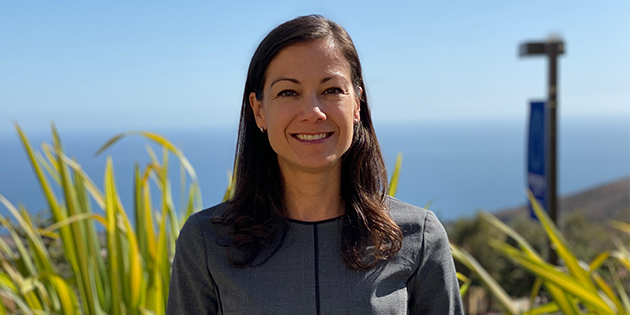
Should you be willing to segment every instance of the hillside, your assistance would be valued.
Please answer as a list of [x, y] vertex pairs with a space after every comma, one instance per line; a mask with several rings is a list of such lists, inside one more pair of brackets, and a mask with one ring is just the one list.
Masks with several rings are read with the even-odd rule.
[[[559, 216], [561, 222], [564, 215], [576, 212], [581, 212], [590, 222], [604, 222], [613, 219], [621, 220], [625, 222], [630, 222], [630, 176], [619, 180], [560, 198], [559, 202]], [[519, 215], [529, 211], [526, 204], [518, 207], [501, 210], [494, 213], [496, 217], [505, 222], [509, 222]]]

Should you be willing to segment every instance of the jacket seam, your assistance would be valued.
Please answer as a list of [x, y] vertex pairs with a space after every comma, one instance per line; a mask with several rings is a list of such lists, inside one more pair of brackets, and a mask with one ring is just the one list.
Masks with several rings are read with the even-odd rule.
[[427, 223], [429, 216], [428, 212], [424, 215], [424, 219], [422, 225], [421, 241], [419, 258], [417, 261], [417, 265], [414, 271], [411, 276], [407, 279], [406, 284], [407, 287], [411, 281], [416, 277], [422, 264], [426, 250], [425, 251], [426, 241], [426, 229]]
[[314, 248], [314, 252], [315, 280], [316, 310], [316, 314], [319, 315], [321, 311], [320, 306], [320, 297], [319, 274], [319, 266], [318, 259], [319, 261], [318, 244], [318, 230], [317, 225], [313, 225]]
[[201, 233], [204, 246], [204, 252], [205, 268], [211, 281], [214, 291], [215, 289], [217, 302], [220, 314], [224, 314], [223, 310], [222, 303], [218, 286], [212, 275], [209, 268], [208, 259], [208, 254], [206, 238], [202, 229], [201, 228], [201, 224], [200, 220], [197, 220], [198, 228]]

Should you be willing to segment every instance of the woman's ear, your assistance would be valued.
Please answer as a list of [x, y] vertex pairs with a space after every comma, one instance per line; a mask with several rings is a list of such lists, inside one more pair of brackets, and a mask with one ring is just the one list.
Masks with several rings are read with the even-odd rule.
[[267, 129], [266, 122], [264, 115], [264, 111], [262, 107], [262, 103], [261, 101], [257, 99], [256, 94], [255, 92], [251, 92], [249, 96], [249, 102], [253, 112], [258, 128], [262, 128], [265, 130]]
[[356, 98], [356, 102], [354, 112], [354, 118], [356, 122], [360, 121], [360, 116], [361, 100], [363, 92], [362, 88], [360, 87], [358, 87], [358, 94]]

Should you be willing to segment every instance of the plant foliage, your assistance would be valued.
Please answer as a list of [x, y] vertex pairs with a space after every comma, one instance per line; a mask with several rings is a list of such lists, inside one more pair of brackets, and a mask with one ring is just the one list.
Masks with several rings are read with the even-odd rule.
[[[42, 189], [52, 216], [53, 224], [43, 229], [37, 228], [28, 212], [22, 207], [17, 208], [0, 194], [0, 201], [9, 211], [27, 237], [22, 239], [7, 218], [0, 217], [0, 223], [8, 230], [14, 244], [13, 248], [0, 240], [0, 296], [3, 300], [0, 309], [0, 314], [11, 313], [37, 314], [46, 313], [75, 314], [164, 314], [170, 276], [172, 251], [181, 226], [193, 212], [200, 210], [201, 200], [199, 187], [194, 170], [181, 151], [164, 138], [156, 134], [144, 132], [125, 133], [114, 137], [100, 149], [98, 154], [126, 136], [140, 135], [163, 147], [161, 161], [151, 152], [152, 161], [143, 168], [135, 167], [133, 224], [122, 205], [116, 186], [112, 159], [108, 156], [105, 172], [104, 191], [100, 190], [76, 162], [65, 154], [56, 129], [52, 127], [53, 141], [42, 145], [42, 153], [34, 150], [22, 129], [16, 123], [16, 129]], [[188, 198], [184, 209], [177, 211], [172, 201], [168, 169], [169, 154], [174, 154], [191, 179], [187, 188]], [[44, 244], [44, 238], [60, 239], [65, 257], [72, 270], [71, 278], [63, 278]], [[159, 204], [153, 205], [150, 181], [154, 182], [159, 191]], [[6, 307], [4, 302], [11, 302], [13, 309]], [[92, 204], [96, 204], [98, 209], [92, 210]], [[58, 197], [54, 191], [62, 191]]]

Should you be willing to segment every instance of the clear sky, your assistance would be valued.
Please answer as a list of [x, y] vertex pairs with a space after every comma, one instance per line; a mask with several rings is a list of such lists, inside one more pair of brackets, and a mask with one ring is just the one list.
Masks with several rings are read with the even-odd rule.
[[272, 28], [299, 15], [317, 13], [339, 23], [349, 32], [359, 52], [375, 121], [379, 123], [443, 121], [488, 121], [526, 119], [527, 100], [546, 96], [546, 60], [542, 58], [518, 59], [517, 46], [525, 40], [544, 40], [551, 32], [565, 39], [567, 53], [560, 59], [560, 116], [567, 118], [600, 119], [613, 116], [630, 117], [630, 1], [499, 0], [493, 1], [391, 1], [278, 1], [144, 1], [0, 1], [0, 134], [13, 133], [12, 121], [17, 121], [29, 132], [48, 129], [51, 119], [63, 130], [110, 130], [232, 127], [237, 123], [247, 67], [257, 45]]

